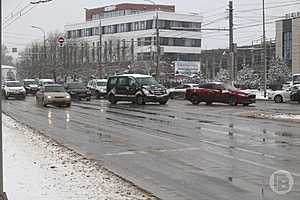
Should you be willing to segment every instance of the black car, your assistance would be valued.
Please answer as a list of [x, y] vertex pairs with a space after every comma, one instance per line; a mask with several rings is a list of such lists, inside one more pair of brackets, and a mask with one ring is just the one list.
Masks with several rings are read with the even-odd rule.
[[70, 94], [72, 99], [83, 100], [81, 99], [86, 99], [88, 101], [92, 100], [91, 99], [91, 93], [89, 89], [87, 89], [86, 85], [84, 83], [80, 82], [70, 82], [72, 83], [67, 83], [65, 87], [66, 91]]
[[26, 91], [26, 94], [30, 94], [35, 95], [37, 93], [38, 89], [38, 83], [33, 79], [24, 79], [23, 81], [23, 85]]
[[300, 104], [300, 89], [297, 87], [293, 87], [291, 90], [290, 97], [291, 101], [298, 101]]
[[137, 104], [142, 105], [148, 102], [158, 102], [161, 104], [166, 104], [169, 99], [169, 95], [167, 91], [164, 86], [160, 85], [152, 76], [135, 74], [124, 74], [126, 75], [113, 76], [108, 79], [107, 87], [107, 91], [108, 99], [111, 104], [115, 104], [119, 101], [130, 101]]

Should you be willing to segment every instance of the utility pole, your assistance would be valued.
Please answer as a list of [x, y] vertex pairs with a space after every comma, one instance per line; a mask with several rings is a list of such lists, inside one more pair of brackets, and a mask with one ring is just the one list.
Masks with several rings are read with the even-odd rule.
[[[0, 163], [1, 161], [0, 168], [0, 195], [3, 196], [5, 195], [3, 188], [3, 158], [2, 141], [2, 96], [4, 95], [0, 95], [0, 120], [1, 124], [0, 131]], [[2, 56], [2, 0], [0, 0], [0, 34], [0, 40], [1, 46], [0, 53]], [[2, 60], [0, 57], [0, 62], [1, 66], [0, 71], [0, 83], [2, 83]]]
[[159, 23], [159, 19], [158, 12], [156, 12], [156, 42], [157, 52], [156, 63], [157, 61], [156, 66], [156, 80], [159, 80], [160, 74], [160, 36]]
[[231, 74], [232, 84], [234, 83], [235, 79], [235, 66], [234, 51], [233, 34], [233, 1], [229, 1], [229, 49], [231, 61]]
[[99, 17], [99, 53], [98, 58], [99, 56], [98, 62], [99, 60], [99, 66], [102, 71], [101, 76], [103, 75], [104, 78], [105, 70], [104, 72], [104, 67], [102, 65], [102, 29], [101, 20]]
[[267, 52], [266, 45], [266, 35], [265, 24], [266, 26], [265, 21], [265, 0], [262, 0], [263, 8], [263, 40], [264, 56], [264, 97], [266, 98], [267, 82], [267, 63], [266, 56]]

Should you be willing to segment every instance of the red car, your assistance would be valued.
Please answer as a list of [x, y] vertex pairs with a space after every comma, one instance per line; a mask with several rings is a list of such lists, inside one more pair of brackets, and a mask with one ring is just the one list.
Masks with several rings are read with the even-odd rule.
[[234, 106], [238, 105], [239, 104], [243, 104], [244, 106], [248, 106], [248, 105], [256, 102], [256, 95], [251, 95], [240, 91], [231, 85], [219, 82], [216, 82], [212, 83], [208, 83], [200, 85], [199, 88], [187, 89], [186, 94], [186, 99], [190, 101], [195, 105], [197, 105], [201, 102], [205, 102], [209, 105], [215, 102], [228, 104]]

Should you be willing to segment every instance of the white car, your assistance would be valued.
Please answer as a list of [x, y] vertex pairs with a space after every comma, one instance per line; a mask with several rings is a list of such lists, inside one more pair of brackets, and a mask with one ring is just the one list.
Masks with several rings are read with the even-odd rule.
[[101, 97], [105, 98], [107, 93], [106, 89], [107, 87], [107, 79], [93, 79], [88, 82], [87, 87], [92, 93], [92, 95], [95, 95], [97, 99], [100, 99]]
[[26, 97], [26, 91], [22, 84], [18, 81], [6, 81], [4, 84], [3, 88], [3, 92], [5, 99], [9, 99], [7, 98], [11, 97], [22, 99], [25, 99]]
[[178, 86], [174, 88], [172, 88], [168, 90], [170, 98], [172, 99], [179, 98], [185, 98], [185, 94], [187, 89], [196, 88], [200, 85], [198, 84], [185, 84]]
[[274, 100], [275, 103], [281, 103], [285, 102], [290, 101], [290, 94], [293, 88], [294, 89], [300, 89], [300, 85], [294, 85], [292, 86], [287, 88], [287, 89], [272, 91], [268, 93], [268, 99], [273, 100]]

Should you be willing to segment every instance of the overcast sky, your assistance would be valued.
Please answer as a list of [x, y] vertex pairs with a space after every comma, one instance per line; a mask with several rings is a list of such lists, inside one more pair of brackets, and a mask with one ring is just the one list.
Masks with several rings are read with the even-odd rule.
[[[38, 41], [42, 40], [42, 34], [39, 30], [31, 28], [31, 25], [42, 27], [46, 32], [63, 31], [65, 24], [81, 22], [84, 21], [84, 8], [91, 8], [104, 6], [123, 2], [144, 3], [148, 3], [142, 0], [138, 1], [96, 0], [57, 0], [44, 4], [37, 5], [25, 15], [21, 16], [15, 21], [11, 23], [10, 16], [15, 14], [29, 4], [30, 0], [2, 0], [3, 8], [3, 43], [10, 48], [14, 47], [23, 48], [27, 44], [34, 40]], [[250, 44], [254, 41], [257, 42], [260, 40], [262, 33], [261, 23], [262, 19], [261, 0], [236, 0], [234, 3], [234, 21], [235, 27], [251, 26], [234, 31], [234, 41], [241, 45]], [[198, 13], [204, 17], [204, 28], [228, 28], [228, 22], [226, 10], [228, 5], [228, 0], [156, 0], [156, 4], [172, 4], [176, 5], [176, 11], [182, 13]], [[267, 27], [267, 38], [275, 38], [275, 26], [274, 21], [287, 13], [300, 11], [300, 0], [265, 0], [266, 2]], [[203, 34], [203, 49], [220, 48], [228, 47], [228, 32], [205, 31]], [[29, 9], [31, 7], [27, 7], [24, 11]]]

